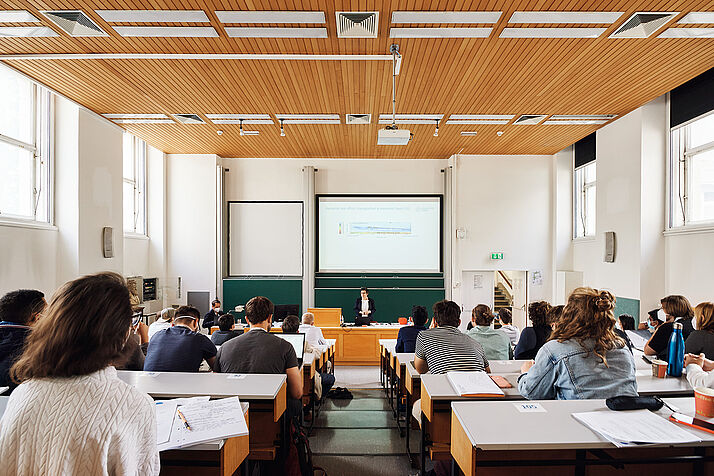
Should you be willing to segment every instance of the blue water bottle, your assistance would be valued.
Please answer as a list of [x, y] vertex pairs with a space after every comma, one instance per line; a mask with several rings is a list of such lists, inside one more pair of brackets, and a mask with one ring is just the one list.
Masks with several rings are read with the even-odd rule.
[[684, 341], [682, 333], [682, 323], [674, 323], [672, 333], [669, 341], [668, 352], [668, 360], [667, 375], [675, 377], [681, 377], [683, 368], [684, 356]]

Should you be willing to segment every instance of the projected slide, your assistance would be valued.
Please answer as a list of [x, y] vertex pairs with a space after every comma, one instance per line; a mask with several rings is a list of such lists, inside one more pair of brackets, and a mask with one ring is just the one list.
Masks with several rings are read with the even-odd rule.
[[356, 271], [373, 272], [385, 271], [440, 272], [441, 222], [441, 206], [440, 197], [319, 197], [318, 208], [318, 259], [319, 271]]

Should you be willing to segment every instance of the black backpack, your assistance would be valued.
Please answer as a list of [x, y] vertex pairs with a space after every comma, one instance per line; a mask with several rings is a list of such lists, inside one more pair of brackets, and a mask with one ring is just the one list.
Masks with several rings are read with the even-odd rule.
[[290, 446], [287, 457], [286, 466], [286, 475], [314, 476], [315, 471], [320, 471], [326, 476], [326, 471], [322, 468], [313, 466], [312, 456], [312, 452], [310, 448], [308, 436], [305, 430], [296, 417], [290, 421]]

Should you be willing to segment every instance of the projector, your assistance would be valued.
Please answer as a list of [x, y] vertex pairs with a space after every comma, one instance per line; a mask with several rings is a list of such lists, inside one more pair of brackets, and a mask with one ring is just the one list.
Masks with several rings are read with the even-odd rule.
[[411, 134], [409, 130], [404, 130], [396, 129], [386, 128], [378, 131], [378, 138], [377, 145], [407, 145], [411, 138]]

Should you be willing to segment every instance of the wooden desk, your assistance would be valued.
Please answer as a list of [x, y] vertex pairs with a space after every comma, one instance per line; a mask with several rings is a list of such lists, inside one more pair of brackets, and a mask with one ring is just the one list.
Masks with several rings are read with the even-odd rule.
[[[588, 474], [671, 474], [712, 474], [714, 470], [714, 434], [683, 426], [681, 427], [700, 438], [703, 442], [680, 445], [664, 445], [633, 448], [618, 448], [573, 418], [572, 413], [601, 410], [608, 411], [603, 400], [573, 400], [569, 401], [538, 401], [546, 412], [521, 412], [510, 402], [452, 402], [453, 421], [451, 433], [451, 453], [462, 471], [467, 475], [488, 474], [493, 471], [503, 474], [584, 475], [587, 467]], [[679, 408], [682, 413], [694, 415], [694, 398], [667, 398], [667, 402]], [[625, 470], [615, 472], [611, 465], [626, 463]], [[666, 418], [671, 413], [664, 407], [658, 413]], [[666, 468], [661, 468], [661, 463], [669, 463]]]
[[117, 374], [120, 379], [155, 398], [169, 398], [202, 396], [207, 395], [213, 398], [237, 396], [243, 401], [250, 403], [249, 415], [250, 459], [263, 460], [274, 460], [277, 453], [276, 441], [282, 441], [284, 434], [284, 424], [282, 417], [286, 408], [286, 375], [278, 374], [230, 374], [208, 373], [156, 372], [118, 371]]
[[332, 327], [339, 327], [341, 322], [342, 312], [342, 308], [309, 308], [306, 310], [314, 315], [314, 325], [321, 328]]
[[380, 357], [379, 339], [396, 339], [400, 327], [399, 325], [389, 326], [347, 327], [325, 327], [321, 328], [326, 339], [336, 339], [335, 352], [335, 364], [340, 365], [379, 365]]
[[[249, 435], [223, 439], [174, 450], [168, 450], [160, 453], [161, 465], [161, 475], [180, 476], [186, 475], [195, 476], [231, 476], [236, 472], [249, 453]], [[241, 402], [242, 410], [249, 425], [249, 404]]]

